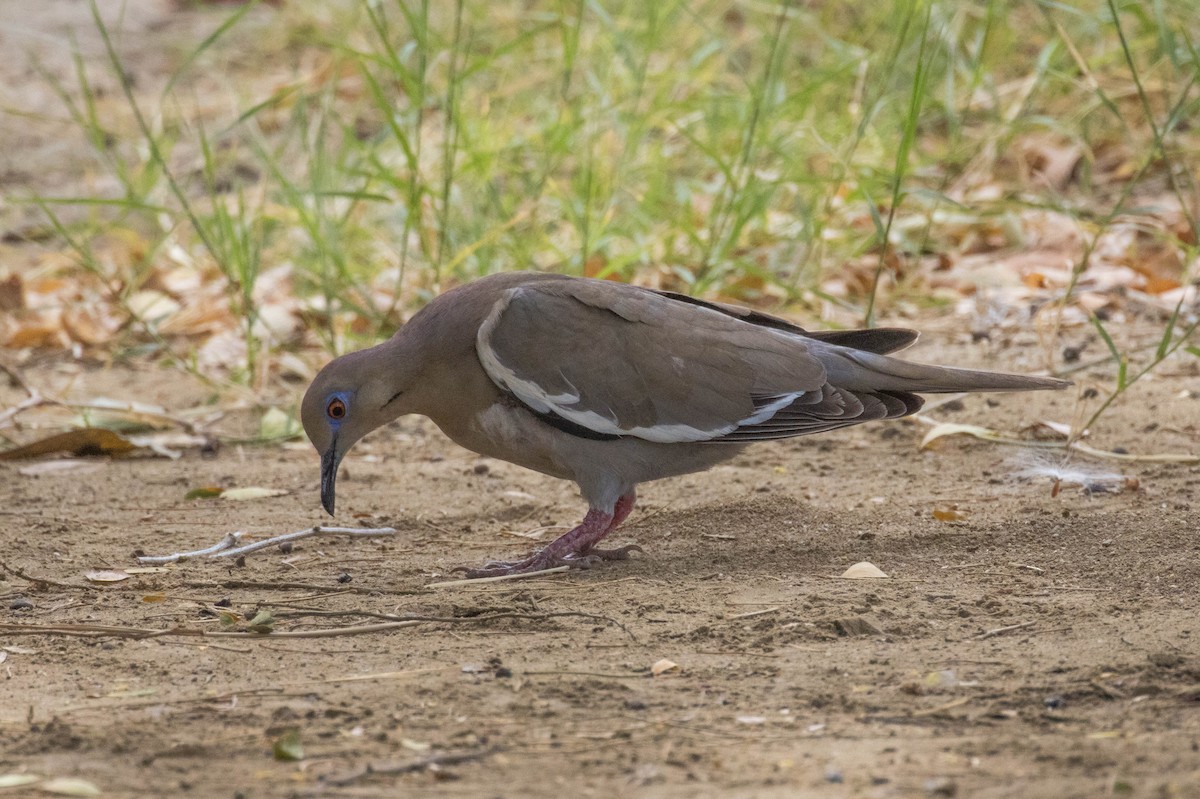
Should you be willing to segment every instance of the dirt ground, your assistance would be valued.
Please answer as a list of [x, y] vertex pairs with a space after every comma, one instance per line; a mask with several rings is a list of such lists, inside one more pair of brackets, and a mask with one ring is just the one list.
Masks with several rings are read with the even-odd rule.
[[[26, 475], [27, 462], [0, 465], [0, 797], [35, 795], [48, 784], [6, 788], [13, 775], [82, 779], [109, 797], [437, 796], [842, 797], [1200, 797], [1200, 546], [1195, 512], [1200, 466], [1144, 462], [1081, 462], [1137, 479], [1112, 493], [1016, 477], [1033, 451], [957, 437], [920, 449], [928, 425], [914, 419], [759, 446], [712, 472], [643, 486], [639, 508], [614, 539], [646, 549], [627, 562], [529, 580], [433, 588], [457, 566], [523, 554], [583, 514], [573, 486], [459, 450], [426, 421], [406, 418], [362, 442], [347, 458], [338, 485], [339, 524], [397, 528], [383, 539], [315, 538], [230, 561], [192, 560], [111, 583], [91, 582], [88, 572], [135, 567], [135, 551], [160, 554], [203, 547], [238, 529], [252, 540], [321, 523], [316, 455], [305, 441], [275, 448], [226, 444], [213, 455], [95, 460], [76, 470]], [[0, 67], [0, 100], [35, 117], [4, 116], [0, 180], [9, 193], [37, 184], [47, 195], [75, 188], [80, 142], [26, 60], [6, 59]], [[1200, 448], [1200, 371], [1191, 357], [1168, 362], [1105, 415], [1089, 440], [1141, 456]], [[213, 401], [213, 389], [177, 371], [56, 355], [20, 363], [23, 379], [49, 397], [139, 399], [179, 413]], [[88, 60], [102, 56], [83, 3], [0, 0], [3, 45], [34, 50], [43, 69], [66, 78], [73, 68], [62, 38], [73, 32]], [[898, 321], [928, 331], [909, 358], [1033, 372], [1043, 363], [1031, 331], [973, 343], [962, 319], [930, 317]], [[928, 411], [931, 419], [1016, 431], [1037, 420], [1074, 421], [1078, 391], [971, 398]], [[161, 74], [162, 41], [191, 23], [172, 4], [141, 0], [128, 5], [130, 59], [143, 76]], [[185, 497], [205, 486], [280, 488], [281, 496], [241, 502]], [[37, 223], [28, 206], [0, 205], [6, 231]], [[888, 579], [839, 580], [845, 568], [866, 559]], [[1082, 387], [1111, 385], [1111, 366], [1074, 373]], [[26, 397], [0, 373], [0, 413]], [[271, 633], [245, 632], [262, 610], [272, 614]], [[304, 389], [298, 383], [275, 399], [286, 408]], [[396, 615], [416, 618], [410, 626], [373, 627]], [[20, 248], [8, 241], [0, 252], [10, 264]], [[249, 411], [228, 423], [253, 428]]]
[[[104, 624], [126, 628], [220, 630], [222, 610], [244, 620], [270, 610], [276, 631], [345, 630], [393, 614], [449, 619], [380, 632], [322, 638], [141, 639], [0, 633], [0, 772], [83, 777], [111, 796], [375, 796], [409, 792], [445, 796], [762, 796], [1183, 797], [1200, 795], [1200, 666], [1196, 615], [1200, 576], [1194, 507], [1200, 467], [1123, 463], [1139, 489], [1093, 494], [1012, 477], [1014, 448], [955, 438], [919, 451], [926, 425], [910, 420], [755, 447], [725, 467], [643, 487], [640, 509], [615, 538], [647, 549], [628, 562], [524, 581], [434, 589], [454, 566], [526, 552], [535, 542], [515, 534], [575, 521], [583, 512], [572, 486], [460, 450], [424, 420], [406, 419], [366, 440], [348, 457], [339, 486], [340, 523], [398, 528], [394, 539], [314, 539], [248, 556], [242, 564], [193, 560], [107, 586], [87, 582], [86, 571], [134, 566], [133, 551], [165, 553], [205, 546], [236, 529], [258, 538], [319, 523], [317, 462], [306, 443], [284, 448], [223, 447], [215, 457], [98, 461], [92, 470], [26, 477], [14, 463], [0, 466], [0, 551], [9, 572], [0, 585], [5, 622], [49, 625]], [[1141, 454], [1195, 448], [1197, 375], [1186, 370], [1148, 383], [1102, 421], [1106, 442]], [[202, 399], [206, 389], [151, 368], [114, 371], [53, 361], [26, 375], [48, 391], [116, 393], [180, 409]], [[1038, 419], [1069, 420], [1076, 399], [1069, 393], [968, 398], [930, 417], [1014, 429]], [[919, 359], [1027, 368], [1030, 347], [1000, 349], [934, 333], [912, 352]], [[285, 488], [287, 495], [248, 502], [184, 498], [189, 489], [206, 485]], [[837, 575], [861, 559], [873, 562], [891, 578], [855, 581]], [[304, 751], [299, 763], [273, 758], [273, 745], [294, 730]], [[939, 522], [932, 511], [955, 504], [968, 517]], [[662, 658], [678, 667], [651, 674]], [[3, 405], [21, 399], [8, 387]]]

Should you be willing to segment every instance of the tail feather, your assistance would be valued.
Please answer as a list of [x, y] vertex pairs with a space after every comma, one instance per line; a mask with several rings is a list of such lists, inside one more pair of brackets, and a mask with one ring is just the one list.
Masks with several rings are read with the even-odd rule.
[[919, 335], [917, 331], [900, 328], [872, 328], [868, 329], [828, 331], [805, 331], [804, 336], [839, 346], [881, 354], [887, 354], [906, 348], [916, 341]]
[[993, 391], [1062, 390], [1073, 384], [1069, 381], [1050, 377], [1036, 377], [914, 363], [868, 352], [831, 347], [821, 349], [815, 353], [825, 366], [831, 383], [855, 391], [892, 391], [922, 393], [951, 393], [977, 391]]

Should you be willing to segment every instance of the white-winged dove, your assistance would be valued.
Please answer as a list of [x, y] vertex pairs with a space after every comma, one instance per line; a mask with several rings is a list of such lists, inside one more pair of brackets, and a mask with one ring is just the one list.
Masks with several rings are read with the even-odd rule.
[[897, 329], [808, 332], [784, 320], [747, 309], [606, 281], [537, 273], [504, 273], [476, 280], [440, 295], [383, 344], [336, 358], [318, 373], [302, 403], [302, 424], [321, 457], [321, 501], [328, 513], [334, 513], [336, 473], [343, 456], [362, 436], [400, 416], [414, 412], [428, 416], [455, 442], [473, 451], [577, 483], [590, 508], [581, 524], [525, 560], [466, 570], [469, 576], [493, 576], [624, 557], [636, 546], [606, 551], [595, 546], [631, 512], [638, 483], [703, 470], [734, 456], [750, 442], [817, 433], [873, 420], [907, 416], [922, 407], [920, 393], [1062, 389], [1069, 381], [915, 364], [886, 356], [914, 342], [917, 332]]

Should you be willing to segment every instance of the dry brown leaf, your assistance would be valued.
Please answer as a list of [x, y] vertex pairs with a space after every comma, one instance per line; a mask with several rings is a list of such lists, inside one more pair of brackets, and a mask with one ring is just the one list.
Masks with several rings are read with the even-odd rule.
[[1073, 142], [1062, 143], [1048, 137], [1037, 137], [1025, 141], [1020, 148], [1021, 159], [1034, 181], [1061, 191], [1069, 185], [1082, 158], [1083, 150], [1079, 145]]
[[651, 667], [651, 674], [656, 677], [672, 671], [676, 671], [680, 668], [678, 664], [666, 658], [662, 658], [654, 663]]
[[135, 445], [119, 434], [107, 429], [88, 427], [57, 434], [16, 448], [0, 452], [0, 461], [19, 460], [61, 453], [70, 453], [77, 456], [110, 455], [124, 455], [134, 450]]
[[957, 522], [966, 521], [969, 517], [969, 513], [963, 510], [959, 509], [957, 505], [952, 505], [946, 506], [936, 506], [932, 511], [932, 515], [935, 520], [946, 522]]
[[87, 346], [99, 346], [109, 342], [120, 327], [120, 320], [105, 312], [102, 306], [93, 304], [89, 305], [78, 305], [62, 310], [61, 321], [64, 331], [74, 340]]
[[26, 310], [10, 314], [5, 314], [0, 324], [0, 343], [11, 348], [66, 348], [69, 344], [69, 340], [62, 328], [58, 311], [36, 311]]
[[844, 579], [873, 579], [888, 578], [888, 575], [873, 564], [867, 561], [863, 561], [854, 564], [848, 568], [840, 577]]
[[25, 308], [23, 285], [21, 278], [18, 274], [11, 274], [0, 281], [0, 312], [10, 312]]

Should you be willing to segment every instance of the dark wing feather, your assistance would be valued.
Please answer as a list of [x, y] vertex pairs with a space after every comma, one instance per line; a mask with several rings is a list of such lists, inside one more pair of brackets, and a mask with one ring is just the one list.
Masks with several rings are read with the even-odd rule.
[[744, 442], [779, 439], [824, 432], [873, 420], [898, 418], [912, 414], [921, 408], [924, 399], [916, 395], [904, 392], [853, 392], [827, 384], [818, 392], [814, 392], [792, 403], [761, 423], [743, 426], [719, 439], [728, 442]]
[[657, 291], [660, 295], [685, 303], [707, 308], [759, 326], [800, 334], [808, 338], [850, 348], [881, 354], [887, 354], [906, 348], [916, 341], [919, 335], [917, 331], [900, 328], [878, 328], [855, 330], [809, 331], [787, 320], [749, 308], [704, 300], [687, 295], [668, 291]]
[[748, 323], [708, 308], [681, 303], [655, 293], [618, 284], [577, 280], [530, 284], [506, 291], [481, 327], [477, 339], [477, 353], [490, 378], [538, 414], [552, 414], [601, 435], [629, 435], [663, 443], [718, 440], [742, 426], [764, 421], [796, 400], [820, 391], [826, 382], [825, 370], [801, 336]]

